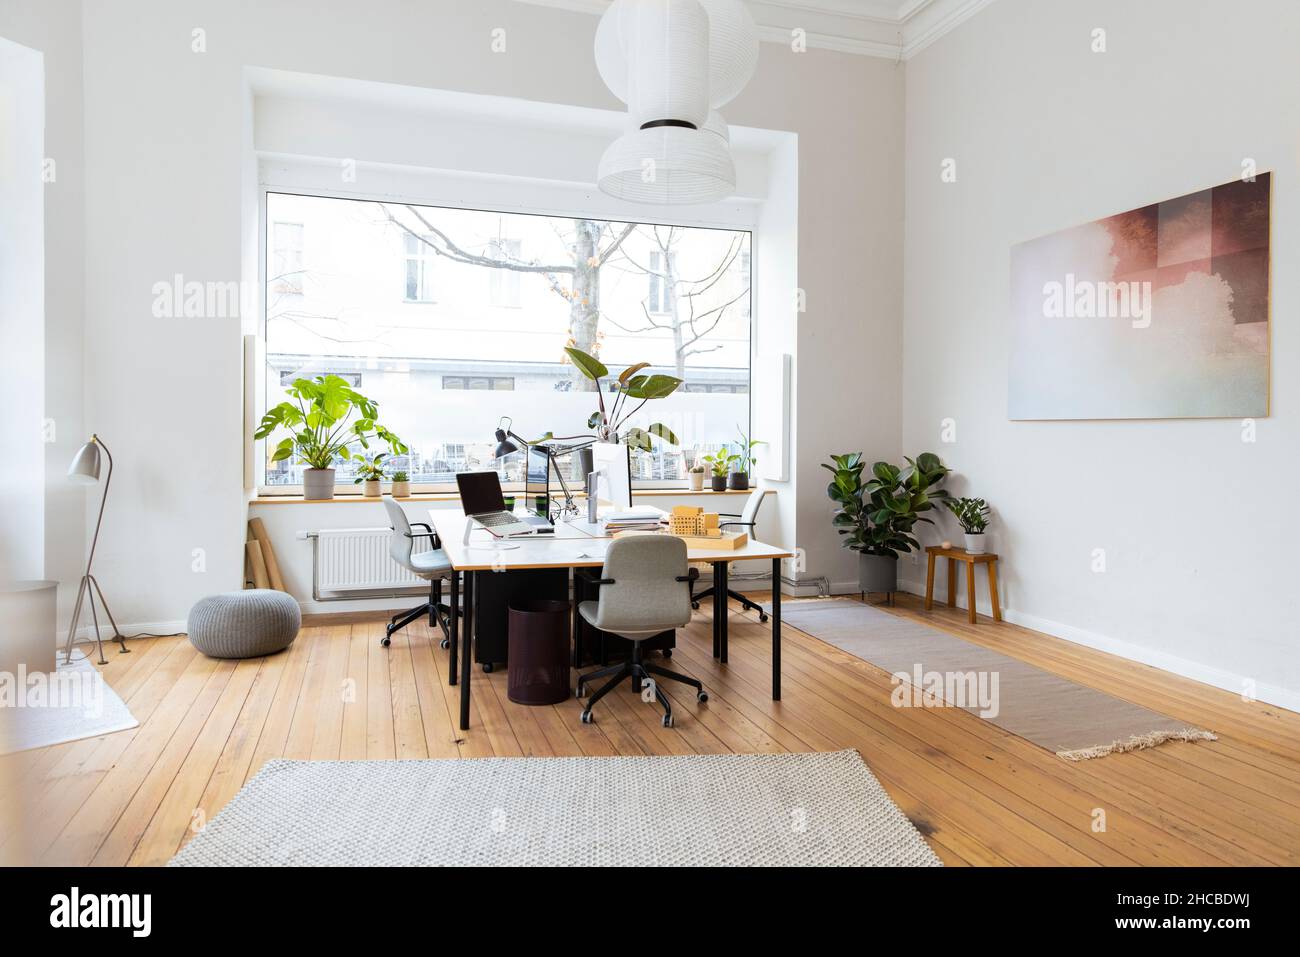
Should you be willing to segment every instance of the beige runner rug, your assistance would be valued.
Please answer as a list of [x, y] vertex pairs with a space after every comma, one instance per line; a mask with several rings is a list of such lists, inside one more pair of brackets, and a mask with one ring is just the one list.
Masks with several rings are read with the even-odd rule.
[[1159, 745], [1166, 741], [1216, 740], [1215, 734], [1042, 670], [1024, 662], [938, 630], [852, 600], [828, 599], [783, 603], [783, 622], [895, 675], [894, 704], [902, 706], [933, 706], [935, 698], [973, 713], [1072, 762]]

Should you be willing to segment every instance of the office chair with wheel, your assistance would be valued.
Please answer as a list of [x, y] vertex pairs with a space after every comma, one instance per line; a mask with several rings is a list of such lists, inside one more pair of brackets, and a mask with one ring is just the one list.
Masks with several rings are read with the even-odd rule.
[[[452, 565], [444, 551], [440, 550], [437, 535], [427, 523], [414, 523], [425, 531], [415, 533], [402, 507], [388, 494], [382, 500], [393, 530], [389, 552], [395, 562], [419, 577], [430, 581], [430, 595], [428, 601], [413, 609], [393, 616], [386, 628], [386, 633], [380, 644], [388, 646], [394, 633], [427, 613], [430, 619], [430, 625], [438, 624], [443, 631], [442, 648], [447, 649], [450, 643], [449, 606], [441, 603], [443, 579], [451, 575]], [[414, 553], [413, 548], [415, 538], [430, 538], [433, 550]]]
[[[752, 538], [757, 514], [765, 496], [761, 489], [754, 489], [747, 499], [742, 513], [738, 515], [734, 513], [720, 513], [720, 527], [724, 529], [729, 528], [744, 528]], [[758, 611], [761, 623], [768, 621], [768, 614], [762, 607], [741, 593], [728, 588], [727, 593], [728, 598], [736, 600], [747, 610]], [[713, 593], [709, 590], [697, 592], [693, 590], [691, 597], [691, 608], [698, 609], [701, 598], [711, 598]], [[773, 587], [780, 587], [776, 582]]]
[[631, 678], [635, 690], [640, 691], [643, 681], [655, 681], [654, 694], [665, 713], [661, 721], [666, 728], [673, 725], [671, 704], [658, 686], [657, 679], [675, 680], [696, 689], [698, 702], [709, 700], [699, 680], [644, 661], [641, 643], [664, 632], [687, 625], [692, 617], [690, 602], [691, 585], [698, 577], [698, 569], [688, 568], [686, 544], [672, 536], [642, 535], [615, 539], [607, 549], [601, 578], [593, 581], [600, 587], [598, 600], [580, 602], [578, 612], [594, 627], [632, 641], [631, 657], [621, 664], [580, 675], [577, 682], [577, 696], [582, 698], [586, 683], [608, 675], [613, 677], [590, 698], [581, 716], [582, 723], [592, 723], [592, 707], [627, 678]]

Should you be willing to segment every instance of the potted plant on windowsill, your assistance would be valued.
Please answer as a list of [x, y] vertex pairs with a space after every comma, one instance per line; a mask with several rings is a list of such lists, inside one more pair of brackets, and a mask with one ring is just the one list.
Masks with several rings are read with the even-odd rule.
[[711, 485], [712, 490], [716, 492], [726, 491], [731, 466], [737, 456], [724, 446], [716, 452], [704, 455], [703, 460], [712, 472]]
[[986, 554], [986, 530], [989, 523], [990, 508], [983, 498], [962, 497], [957, 499], [949, 499], [943, 503], [952, 512], [963, 529], [966, 551], [974, 555]]
[[757, 460], [753, 453], [754, 447], [767, 443], [750, 439], [738, 425], [740, 440], [737, 445], [738, 453], [734, 456], [728, 481], [728, 487], [734, 490], [748, 490], [750, 473], [757, 464]]
[[933, 509], [935, 500], [947, 499], [948, 493], [936, 487], [950, 471], [935, 454], [926, 452], [903, 468], [880, 462], [873, 464], [870, 480], [863, 481], [865, 461], [861, 453], [832, 455], [830, 464], [822, 465], [834, 475], [826, 494], [838, 506], [831, 521], [844, 546], [859, 553], [859, 583], [862, 593], [881, 592], [891, 595], [897, 589], [897, 560], [899, 555], [921, 547], [912, 532], [917, 522], [934, 523], [921, 514]]
[[690, 485], [690, 489], [697, 492], [702, 490], [706, 471], [702, 464], [697, 464], [690, 468], [688, 474]]
[[362, 484], [364, 497], [380, 497], [382, 493], [381, 485], [385, 475], [383, 463], [385, 453], [379, 453], [371, 458], [366, 459], [358, 466], [358, 472], [353, 484]]
[[410, 486], [408, 472], [399, 470], [393, 473], [391, 487], [391, 494], [396, 498], [405, 498], [410, 496]]
[[301, 463], [306, 465], [303, 478], [304, 499], [317, 500], [334, 498], [335, 460], [350, 461], [354, 455], [353, 443], [367, 450], [371, 440], [386, 441], [392, 454], [402, 454], [409, 450], [398, 437], [377, 421], [379, 412], [377, 403], [356, 391], [341, 376], [325, 375], [311, 379], [301, 378], [294, 380], [287, 390], [292, 399], [281, 403], [266, 412], [255, 434], [256, 439], [266, 438], [281, 427], [292, 433], [280, 441], [272, 455], [272, 461], [282, 461], [296, 455]]

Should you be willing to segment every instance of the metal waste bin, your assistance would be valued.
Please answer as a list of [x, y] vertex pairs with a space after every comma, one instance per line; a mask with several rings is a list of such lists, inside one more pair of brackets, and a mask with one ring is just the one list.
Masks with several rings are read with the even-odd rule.
[[570, 696], [569, 670], [570, 606], [568, 601], [521, 599], [510, 603], [508, 617], [508, 671], [507, 694], [510, 701], [527, 705], [548, 705], [562, 702]]

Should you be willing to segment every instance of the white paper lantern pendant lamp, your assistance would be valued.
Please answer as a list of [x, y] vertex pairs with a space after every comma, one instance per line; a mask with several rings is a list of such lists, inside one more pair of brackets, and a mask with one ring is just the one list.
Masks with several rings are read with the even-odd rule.
[[741, 0], [615, 0], [599, 22], [594, 53], [598, 69], [611, 92], [628, 103], [629, 130], [607, 148], [599, 164], [598, 185], [603, 192], [624, 200], [654, 204], [694, 204], [718, 201], [735, 191], [735, 173], [726, 125], [716, 108], [736, 96], [753, 73], [759, 47], [753, 21]]

